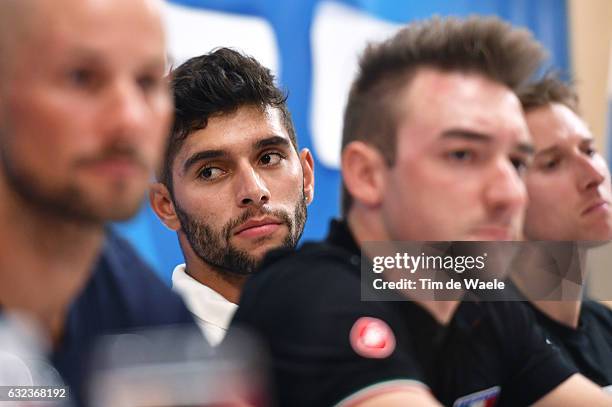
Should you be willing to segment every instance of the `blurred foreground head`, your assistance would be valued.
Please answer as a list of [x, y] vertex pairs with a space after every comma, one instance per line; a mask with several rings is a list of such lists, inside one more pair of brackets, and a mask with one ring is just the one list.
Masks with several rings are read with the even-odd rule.
[[56, 0], [1, 0], [0, 6], [0, 191], [4, 203], [14, 208], [39, 211], [64, 220], [98, 224], [106, 221], [126, 219], [133, 215], [140, 205], [151, 174], [157, 165], [163, 148], [171, 113], [171, 100], [164, 78], [166, 53], [158, 0]]
[[377, 234], [376, 239], [403, 240], [511, 240], [519, 236], [527, 197], [522, 177], [531, 153], [530, 139], [519, 101], [513, 91], [530, 79], [544, 58], [544, 51], [526, 30], [514, 28], [495, 18], [473, 17], [465, 20], [436, 18], [408, 25], [387, 41], [369, 46], [361, 57], [359, 73], [352, 86], [344, 118], [342, 161], [343, 183], [343, 213], [353, 225], [357, 219]]
[[577, 94], [572, 87], [552, 74], [520, 90], [519, 96], [524, 107], [528, 126], [535, 146], [535, 155], [533, 164], [527, 173], [526, 182], [529, 195], [529, 203], [526, 214], [525, 225], [526, 237], [533, 240], [575, 240], [608, 241], [612, 236], [612, 194], [610, 182], [610, 171], [602, 155], [597, 151], [594, 139], [587, 125], [580, 116]]

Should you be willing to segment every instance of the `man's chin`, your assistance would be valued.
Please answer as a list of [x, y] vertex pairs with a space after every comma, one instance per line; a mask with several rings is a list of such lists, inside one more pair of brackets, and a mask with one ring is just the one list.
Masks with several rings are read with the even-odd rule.
[[261, 242], [254, 247], [236, 247], [236, 249], [240, 250], [246, 253], [253, 259], [258, 263], [261, 263], [268, 253], [275, 250], [286, 248], [288, 247], [284, 242], [285, 240], [278, 241], [276, 238], [275, 241], [269, 241]]
[[110, 222], [121, 222], [129, 220], [134, 217], [141, 207], [141, 201], [132, 202], [116, 202], [116, 201], [111, 204], [103, 205], [102, 203], [98, 202], [90, 204], [83, 203], [77, 206], [73, 206], [72, 210], [67, 209], [65, 212], [66, 217], [79, 221], [79, 220], [90, 223], [97, 223], [102, 224]]

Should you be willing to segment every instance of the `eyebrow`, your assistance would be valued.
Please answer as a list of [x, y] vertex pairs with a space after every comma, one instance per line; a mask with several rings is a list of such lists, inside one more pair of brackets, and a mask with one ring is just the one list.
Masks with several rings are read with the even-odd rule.
[[[200, 151], [193, 154], [187, 159], [183, 165], [183, 173], [186, 173], [192, 166], [201, 161], [219, 158], [228, 157], [228, 153], [223, 150], [203, 150], [205, 151]], [[259, 149], [271, 146], [279, 146], [290, 147], [290, 142], [286, 138], [279, 136], [272, 136], [257, 141], [252, 144], [253, 149]]]
[[[553, 146], [548, 147], [537, 152], [536, 151], [536, 156], [545, 155], [558, 152], [561, 148], [557, 145], [553, 145]], [[585, 137], [578, 143], [580, 147], [581, 147], [585, 145], [592, 146], [595, 142], [594, 138], [590, 137]]]
[[290, 147], [290, 142], [284, 137], [274, 135], [274, 136], [269, 137], [256, 141], [253, 145], [253, 149], [260, 149], [266, 147], [273, 146], [277, 146]]
[[556, 152], [559, 150], [559, 146], [555, 145], [552, 146], [536, 152], [536, 156], [541, 156], [551, 154]]
[[487, 134], [477, 132], [468, 130], [456, 129], [451, 129], [443, 132], [441, 136], [446, 139], [461, 139], [480, 142], [487, 143], [492, 141], [493, 137]]
[[201, 161], [217, 158], [226, 157], [227, 153], [222, 150], [206, 150], [204, 151], [197, 152], [193, 154], [187, 159], [183, 165], [183, 173], [186, 173], [192, 166]]
[[[473, 131], [469, 130], [457, 129], [449, 129], [451, 130], [444, 131], [441, 136], [445, 139], [461, 139], [465, 140], [478, 142], [483, 143], [490, 143], [493, 141], [494, 137], [488, 134]], [[532, 144], [525, 142], [520, 142], [516, 144], [516, 149], [522, 153], [530, 155], [533, 155], [535, 150]]]

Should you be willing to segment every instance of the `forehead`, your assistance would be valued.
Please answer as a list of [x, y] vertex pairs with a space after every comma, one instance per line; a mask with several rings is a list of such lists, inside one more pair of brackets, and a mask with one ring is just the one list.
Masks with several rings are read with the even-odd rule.
[[233, 112], [211, 117], [204, 129], [197, 130], [188, 135], [183, 145], [177, 154], [175, 161], [175, 166], [187, 160], [191, 155], [201, 151], [214, 150], [224, 151], [228, 156], [248, 156], [255, 148], [255, 142], [275, 136], [285, 138], [289, 144], [291, 143], [287, 132], [282, 123], [279, 109], [271, 107], [263, 109], [256, 106], [242, 106]]
[[[398, 106], [398, 127], [411, 128], [413, 134], [418, 134], [418, 140], [424, 143], [432, 141], [444, 131], [452, 129], [468, 130], [489, 135], [496, 141], [512, 143], [530, 141], [523, 113], [518, 98], [510, 89], [479, 74], [459, 72], [445, 72], [429, 68], [423, 68], [418, 71], [410, 82], [400, 94]], [[418, 141], [411, 139], [411, 143]]]
[[558, 103], [554, 103], [546, 106], [537, 108], [526, 113], [527, 123], [535, 145], [538, 149], [547, 147], [558, 144], [573, 143], [592, 138], [591, 133], [586, 124], [579, 116], [566, 106]]
[[165, 47], [163, 29], [155, 2], [144, 0], [121, 1], [117, 0], [65, 0], [47, 1], [37, 0], [27, 17], [30, 21], [28, 32], [24, 39], [19, 55], [29, 62], [42, 59], [49, 63], [70, 57], [80, 52], [86, 55], [103, 58], [104, 62], [130, 65], [134, 63], [142, 63], [141, 58], [165, 58]]

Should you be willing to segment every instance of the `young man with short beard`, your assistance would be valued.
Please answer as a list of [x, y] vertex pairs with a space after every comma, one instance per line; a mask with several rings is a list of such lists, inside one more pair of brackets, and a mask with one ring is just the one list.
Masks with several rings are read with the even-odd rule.
[[166, 60], [165, 38], [161, 18], [161, 2], [154, 0], [56, 0], [1, 0], [0, 5], [0, 224], [0, 315], [16, 313], [29, 317], [41, 327], [49, 346], [52, 365], [70, 388], [70, 396], [77, 405], [85, 400], [83, 381], [89, 367], [89, 357], [96, 340], [106, 334], [179, 323], [195, 324], [180, 298], [165, 286], [127, 243], [105, 226], [108, 222], [126, 220], [135, 214], [141, 205], [151, 176], [159, 164], [171, 118], [171, 97], [164, 77]]
[[[535, 148], [534, 162], [527, 172], [526, 182], [529, 198], [525, 221], [525, 237], [530, 240], [582, 241], [588, 246], [581, 249], [584, 261], [589, 247], [607, 243], [612, 237], [612, 195], [609, 170], [605, 160], [595, 148], [595, 141], [588, 127], [579, 114], [578, 98], [573, 88], [552, 74], [524, 88], [519, 93]], [[526, 255], [521, 257], [523, 266], [517, 267], [517, 274], [513, 275], [515, 283], [534, 311], [539, 323], [545, 330], [549, 339], [560, 348], [563, 356], [588, 378], [612, 391], [612, 310], [595, 301], [581, 297], [584, 293], [580, 290], [575, 297], [556, 300], [545, 300], [534, 292], [530, 283], [543, 277], [544, 268], [528, 266], [535, 260]]]
[[176, 267], [172, 277], [174, 289], [181, 294], [211, 344], [216, 345], [221, 341], [236, 309], [243, 284], [254, 271], [266, 253], [272, 249], [295, 247], [302, 233], [306, 219], [307, 206], [312, 200], [314, 191], [313, 160], [307, 148], [298, 152], [295, 130], [286, 103], [286, 96], [275, 86], [272, 74], [254, 59], [227, 48], [220, 48], [208, 54], [192, 58], [172, 72], [171, 84], [176, 105], [175, 120], [159, 182], [151, 186], [150, 201], [153, 209], [166, 226], [177, 232], [185, 263]]
[[[326, 241], [303, 245], [298, 251], [269, 256], [262, 269], [247, 282], [232, 325], [251, 328], [264, 339], [270, 350], [276, 394], [280, 405], [293, 407], [332, 406], [386, 407], [451, 405], [456, 406], [557, 406], [610, 405], [611, 400], [596, 386], [565, 364], [534, 323], [530, 311], [519, 303], [440, 301], [422, 300], [406, 291], [380, 301], [360, 272], [362, 256], [367, 256], [367, 242], [517, 240], [528, 195], [522, 180], [532, 149], [521, 106], [513, 90], [526, 83], [542, 61], [542, 50], [527, 32], [513, 28], [497, 19], [474, 17], [466, 20], [436, 19], [410, 24], [386, 41], [368, 46], [361, 58], [359, 72], [351, 88], [345, 113], [342, 150], [343, 220], [332, 222]], [[366, 302], [361, 293], [371, 294]]]

